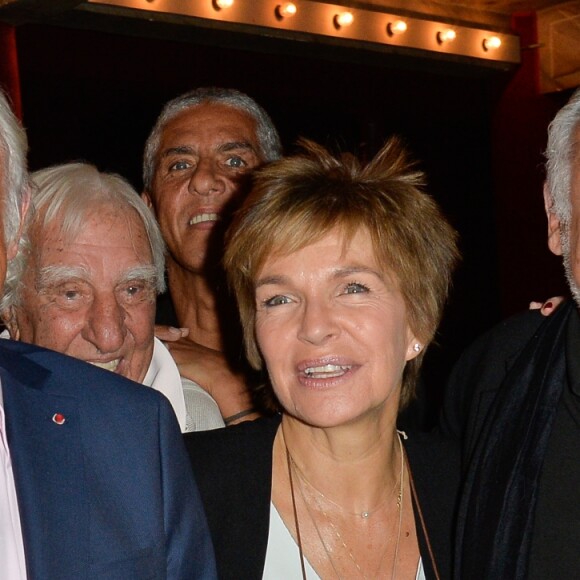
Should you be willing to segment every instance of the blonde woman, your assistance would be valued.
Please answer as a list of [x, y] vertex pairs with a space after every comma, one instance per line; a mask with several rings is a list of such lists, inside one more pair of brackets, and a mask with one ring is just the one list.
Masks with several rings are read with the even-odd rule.
[[253, 190], [230, 229], [224, 265], [239, 304], [248, 357], [254, 367], [267, 369], [271, 401], [278, 415], [219, 433], [190, 437], [187, 442], [210, 525], [220, 578], [314, 579], [321, 578], [444, 578], [450, 575], [451, 531], [458, 477], [457, 455], [450, 443], [396, 431], [397, 412], [412, 399], [418, 368], [439, 323], [457, 253], [454, 233], [431, 198], [422, 191], [423, 175], [410, 164], [400, 143], [391, 140], [365, 169], [351, 156], [338, 159], [313, 142], [303, 142], [304, 153], [274, 163], [258, 172]]

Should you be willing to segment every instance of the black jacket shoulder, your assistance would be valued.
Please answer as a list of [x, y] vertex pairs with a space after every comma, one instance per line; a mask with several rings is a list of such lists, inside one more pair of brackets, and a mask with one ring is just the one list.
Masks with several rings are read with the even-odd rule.
[[505, 320], [481, 336], [469, 347], [465, 350], [454, 367], [447, 382], [445, 396], [439, 423], [439, 430], [447, 436], [462, 441], [464, 450], [471, 448], [473, 432], [478, 432], [479, 426], [509, 370], [519, 355], [547, 319], [537, 310], [532, 310], [523, 312]]
[[262, 578], [268, 538], [272, 473], [272, 454], [273, 442], [281, 419], [277, 416], [272, 418], [264, 418], [223, 429], [186, 434], [185, 441], [204, 506], [213, 542], [219, 578], [226, 580], [257, 580]]
[[[454, 532], [460, 485], [460, 450], [458, 442], [436, 433], [409, 432], [405, 445], [418, 501], [414, 508], [416, 526], [423, 563], [427, 579], [436, 577], [429, 555], [430, 551], [428, 545], [430, 543], [439, 574], [440, 579], [451, 578], [451, 569]], [[421, 520], [424, 520], [427, 530], [423, 530]]]

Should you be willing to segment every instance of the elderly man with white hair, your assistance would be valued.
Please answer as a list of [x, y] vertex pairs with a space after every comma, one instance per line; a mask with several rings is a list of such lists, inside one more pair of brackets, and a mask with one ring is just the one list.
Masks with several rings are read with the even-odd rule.
[[[181, 579], [216, 579], [213, 551], [203, 511], [174, 412], [165, 397], [134, 382], [71, 357], [22, 342], [0, 341], [0, 575], [11, 580], [56, 579], [63, 580], [129, 578]], [[0, 91], [0, 226], [0, 286], [4, 283], [6, 264], [17, 254], [19, 233], [30, 200], [26, 166], [27, 138]], [[135, 232], [137, 217], [125, 220], [128, 230]]]
[[482, 337], [465, 352], [454, 370], [449, 386], [442, 421], [444, 431], [463, 438], [466, 481], [458, 519], [456, 578], [545, 580], [576, 577], [580, 570], [580, 426], [580, 222], [580, 89], [556, 115], [549, 128], [544, 196], [548, 225], [548, 246], [554, 254], [562, 256], [568, 282], [574, 300], [560, 307], [546, 318], [538, 310], [526, 312], [506, 321]]
[[224, 427], [218, 406], [208, 393], [188, 379], [181, 379], [177, 366], [163, 344], [154, 335], [155, 296], [164, 290], [164, 243], [158, 226], [150, 210], [127, 182], [118, 176], [99, 172], [95, 167], [84, 163], [69, 163], [33, 173], [32, 200], [35, 212], [28, 218], [19, 255], [9, 264], [2, 306], [2, 316], [12, 338], [61, 352], [109, 370], [162, 392], [171, 402], [183, 432]]

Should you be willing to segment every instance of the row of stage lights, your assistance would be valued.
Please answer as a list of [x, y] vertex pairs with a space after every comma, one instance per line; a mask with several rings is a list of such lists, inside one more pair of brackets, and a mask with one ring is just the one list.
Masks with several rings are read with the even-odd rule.
[[[295, 16], [297, 12], [297, 7], [295, 3], [291, 2], [284, 2], [277, 5], [275, 9], [276, 18], [281, 20]], [[335, 14], [333, 18], [333, 25], [338, 29], [349, 27], [354, 21], [354, 16], [352, 12], [345, 10]], [[391, 37], [401, 35], [407, 32], [407, 23], [401, 19], [397, 19], [387, 24], [386, 29], [386, 34]], [[437, 42], [441, 45], [448, 44], [456, 40], [457, 34], [453, 28], [448, 27], [437, 31], [436, 36]], [[500, 36], [493, 35], [483, 39], [482, 44], [485, 51], [497, 50], [502, 43]], [[213, 5], [215, 10], [223, 10], [229, 8], [234, 4], [235, 0], [213, 0]]]

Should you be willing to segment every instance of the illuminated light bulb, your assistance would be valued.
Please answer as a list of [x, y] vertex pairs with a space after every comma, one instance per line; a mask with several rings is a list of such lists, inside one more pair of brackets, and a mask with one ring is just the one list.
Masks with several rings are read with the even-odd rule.
[[351, 12], [345, 11], [334, 16], [334, 23], [337, 28], [346, 27], [351, 25], [354, 21], [354, 17]]
[[215, 9], [218, 10], [230, 8], [234, 3], [234, 0], [213, 0], [213, 4]]
[[451, 29], [447, 29], [437, 32], [437, 40], [439, 44], [442, 44], [451, 42], [456, 39], [456, 34], [455, 30]]
[[296, 5], [291, 2], [286, 2], [281, 4], [276, 7], [276, 16], [281, 19], [291, 17], [295, 15], [297, 11]]
[[494, 50], [498, 49], [501, 45], [502, 43], [500, 38], [496, 36], [490, 36], [492, 37], [485, 38], [483, 41], [483, 48], [485, 51]]
[[407, 25], [405, 21], [401, 20], [396, 20], [387, 24], [387, 32], [389, 36], [393, 36], [403, 34], [407, 29]]

